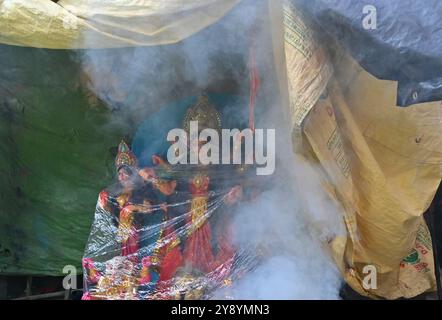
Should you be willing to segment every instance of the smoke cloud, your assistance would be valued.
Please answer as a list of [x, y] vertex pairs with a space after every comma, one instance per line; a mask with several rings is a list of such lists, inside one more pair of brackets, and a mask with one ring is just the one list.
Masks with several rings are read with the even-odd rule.
[[[262, 253], [261, 262], [234, 283], [228, 293], [234, 298], [241, 299], [338, 299], [341, 282], [341, 278], [327, 247], [327, 242], [337, 235], [345, 235], [340, 207], [323, 191], [317, 169], [295, 155], [292, 148], [290, 116], [282, 106], [273, 63], [273, 54], [267, 6], [267, 1], [244, 0], [220, 21], [178, 44], [149, 47], [97, 50], [85, 50], [80, 56], [83, 69], [89, 80], [89, 88], [111, 111], [110, 125], [118, 125], [135, 127], [144, 119], [164, 105], [187, 96], [199, 95], [203, 91], [233, 94], [248, 97], [249, 91], [248, 55], [251, 42], [255, 43], [261, 83], [257, 99], [263, 107], [256, 109], [256, 128], [276, 128], [276, 170], [271, 179], [262, 178], [266, 190], [254, 202], [238, 206], [235, 211], [234, 226], [234, 240], [240, 248], [255, 248]], [[247, 110], [247, 105], [231, 106], [230, 110]], [[232, 117], [244, 117], [244, 111], [232, 112]], [[213, 297], [223, 297], [221, 291]]]

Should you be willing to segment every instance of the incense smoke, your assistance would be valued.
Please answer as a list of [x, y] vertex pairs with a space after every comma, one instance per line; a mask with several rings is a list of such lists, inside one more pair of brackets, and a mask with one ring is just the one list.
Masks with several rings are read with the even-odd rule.
[[[85, 50], [81, 56], [84, 71], [89, 79], [89, 89], [112, 110], [110, 124], [133, 127], [162, 106], [181, 97], [198, 95], [201, 91], [224, 92], [248, 97], [249, 81], [247, 62], [252, 37], [256, 45], [257, 61], [260, 70], [261, 84], [257, 99], [264, 107], [256, 110], [257, 128], [276, 128], [276, 170], [271, 180], [262, 180], [268, 189], [254, 202], [237, 208], [235, 214], [235, 242], [241, 247], [259, 248], [264, 253], [262, 262], [232, 285], [230, 294], [236, 299], [338, 299], [341, 278], [327, 247], [327, 242], [337, 235], [345, 235], [341, 210], [338, 205], [329, 198], [322, 187], [315, 168], [294, 154], [292, 148], [290, 116], [282, 105], [273, 64], [273, 54], [267, 7], [267, 1], [254, 1], [244, 0], [220, 21], [178, 44], [157, 46], [102, 50]], [[233, 106], [232, 110], [245, 110], [246, 106]], [[240, 111], [231, 116], [243, 116]]]

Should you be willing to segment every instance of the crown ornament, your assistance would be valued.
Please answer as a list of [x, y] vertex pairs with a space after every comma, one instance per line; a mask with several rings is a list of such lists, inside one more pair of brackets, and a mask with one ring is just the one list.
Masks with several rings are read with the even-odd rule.
[[221, 118], [219, 113], [216, 109], [213, 104], [211, 104], [207, 95], [203, 94], [199, 96], [197, 102], [193, 105], [189, 107], [184, 118], [183, 125], [183, 129], [188, 132], [190, 128], [190, 121], [198, 121], [198, 126], [199, 130], [208, 129], [208, 128], [217, 130], [218, 132], [221, 131]]
[[117, 171], [122, 167], [125, 166], [137, 166], [137, 159], [124, 140], [122, 140], [119, 145], [118, 148], [118, 152], [115, 160], [115, 164]]

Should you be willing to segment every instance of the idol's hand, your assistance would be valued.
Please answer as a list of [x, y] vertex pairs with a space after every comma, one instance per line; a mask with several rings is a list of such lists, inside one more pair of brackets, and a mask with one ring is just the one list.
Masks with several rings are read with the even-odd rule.
[[129, 218], [132, 214], [137, 213], [151, 213], [152, 211], [152, 206], [150, 202], [146, 201], [144, 201], [142, 205], [136, 204], [130, 204], [125, 206], [122, 210], [120, 216], [124, 218]]
[[240, 200], [242, 196], [242, 187], [240, 186], [235, 186], [229, 191], [224, 200], [226, 204], [234, 204]]
[[153, 168], [143, 168], [138, 171], [139, 175], [144, 179], [142, 180], [149, 181], [155, 178], [156, 176], [155, 172]]
[[138, 171], [139, 175], [146, 181], [152, 182], [155, 188], [156, 188], [164, 194], [168, 196], [172, 194], [175, 190], [177, 184], [175, 180], [169, 181], [168, 181], [158, 178], [153, 168], [145, 168]]
[[169, 163], [166, 161], [161, 157], [157, 155], [152, 155], [152, 163], [157, 166], [158, 165], [167, 168], [169, 168]]

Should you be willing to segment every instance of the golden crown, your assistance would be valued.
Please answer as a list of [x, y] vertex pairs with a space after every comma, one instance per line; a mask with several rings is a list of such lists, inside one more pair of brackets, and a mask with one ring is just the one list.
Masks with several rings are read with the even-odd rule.
[[204, 95], [199, 96], [197, 101], [194, 105], [189, 107], [184, 118], [183, 125], [184, 130], [189, 132], [190, 122], [193, 121], [198, 121], [198, 127], [200, 131], [207, 128], [214, 129], [220, 132], [221, 128], [221, 118], [219, 113], [214, 106], [211, 104], [207, 95], [203, 94]]
[[118, 152], [115, 161], [115, 165], [118, 171], [122, 166], [126, 165], [131, 166], [137, 166], [137, 159], [135, 155], [132, 152], [126, 143], [122, 140], [119, 145], [118, 150]]

